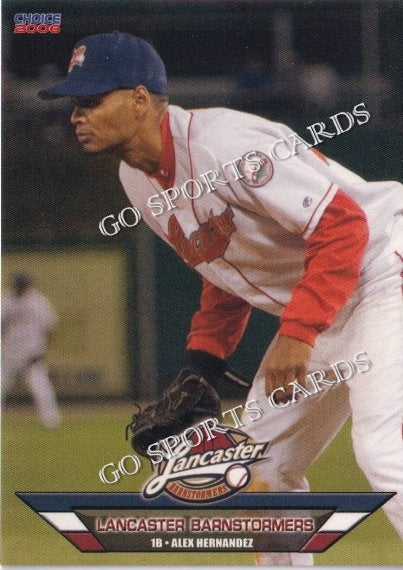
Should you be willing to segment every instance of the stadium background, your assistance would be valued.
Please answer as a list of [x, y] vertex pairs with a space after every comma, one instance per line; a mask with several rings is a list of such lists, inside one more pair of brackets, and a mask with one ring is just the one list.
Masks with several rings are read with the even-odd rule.
[[[102, 559], [88, 554], [85, 559], [15, 499], [14, 490], [137, 491], [148, 471], [106, 489], [97, 476], [100, 467], [131, 452], [123, 434], [130, 415], [132, 399], [145, 401], [159, 392], [180, 367], [189, 321], [198, 304], [200, 281], [164, 243], [158, 241], [143, 224], [110, 237], [102, 236], [97, 226], [102, 218], [129, 205], [117, 177], [117, 162], [105, 157], [85, 156], [74, 139], [68, 120], [70, 105], [64, 101], [45, 103], [36, 98], [36, 91], [63, 75], [74, 43], [83, 36], [117, 29], [137, 34], [153, 43], [165, 61], [170, 82], [170, 102], [186, 107], [228, 106], [287, 123], [304, 137], [307, 126], [340, 111], [349, 111], [362, 100], [371, 114], [370, 122], [321, 145], [320, 149], [367, 179], [401, 179], [403, 68], [398, 47], [403, 20], [401, 2], [364, 1], [169, 1], [25, 2], [3, 1], [3, 218], [3, 285], [6, 289], [11, 272], [27, 270], [56, 307], [60, 320], [49, 354], [50, 372], [64, 410], [64, 423], [56, 432], [45, 432], [37, 422], [22, 382], [9, 397], [3, 415], [3, 564], [20, 564], [161, 564], [185, 565], [197, 562], [189, 554], [165, 556], [163, 563], [154, 555], [106, 555]], [[379, 512], [326, 553], [316, 557], [316, 564], [399, 564], [398, 540]], [[312, 490], [370, 490], [354, 461], [347, 426], [311, 471]], [[250, 378], [277, 326], [277, 320], [255, 310], [248, 331], [230, 362]], [[61, 12], [61, 33], [57, 35], [13, 35], [13, 17], [16, 12]], [[207, 564], [252, 564], [248, 555], [210, 555]], [[223, 397], [239, 402], [242, 394], [222, 385]], [[15, 547], [24, 538], [30, 542], [26, 551]]]

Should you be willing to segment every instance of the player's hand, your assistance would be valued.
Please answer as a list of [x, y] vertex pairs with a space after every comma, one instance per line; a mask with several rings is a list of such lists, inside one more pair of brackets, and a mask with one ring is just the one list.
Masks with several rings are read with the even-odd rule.
[[265, 376], [265, 389], [267, 397], [274, 389], [281, 387], [285, 388], [285, 393], [279, 392], [276, 393], [276, 400], [283, 401], [291, 397], [293, 386], [287, 385], [296, 379], [301, 385], [305, 386], [306, 378], [311, 355], [312, 348], [309, 344], [294, 338], [280, 335], [276, 340], [265, 365], [263, 372]]

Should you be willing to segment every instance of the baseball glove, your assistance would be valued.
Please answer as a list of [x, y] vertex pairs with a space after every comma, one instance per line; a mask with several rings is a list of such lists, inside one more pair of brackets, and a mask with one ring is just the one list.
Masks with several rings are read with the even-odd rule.
[[205, 378], [196, 369], [189, 367], [185, 367], [180, 372], [177, 377], [169, 386], [163, 394], [161, 399], [155, 403], [147, 406], [144, 410], [133, 415], [132, 422], [126, 427], [132, 431], [131, 444], [134, 450], [145, 457], [149, 445], [169, 436], [181, 433], [188, 427], [209, 417], [221, 416], [221, 403], [218, 394]]

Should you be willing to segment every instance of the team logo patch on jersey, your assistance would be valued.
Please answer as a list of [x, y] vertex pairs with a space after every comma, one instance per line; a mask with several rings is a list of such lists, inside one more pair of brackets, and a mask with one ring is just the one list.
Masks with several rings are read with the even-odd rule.
[[168, 239], [180, 256], [192, 267], [202, 262], [209, 263], [223, 255], [230, 241], [230, 237], [236, 228], [232, 220], [234, 216], [232, 209], [229, 205], [225, 211], [218, 215], [211, 214], [206, 222], [202, 223], [197, 231], [194, 232], [187, 238], [175, 215], [171, 216], [168, 223]]
[[70, 73], [75, 65], [82, 67], [83, 64], [85, 59], [86, 46], [82, 45], [84, 46], [79, 46], [73, 50], [73, 52], [68, 68], [68, 72]]
[[191, 438], [195, 447], [190, 447], [183, 443], [175, 449], [175, 456], [158, 464], [156, 474], [147, 483], [143, 490], [144, 497], [149, 498], [155, 497], [164, 491], [173, 497], [185, 502], [209, 502], [223, 498], [240, 491], [247, 486], [251, 478], [249, 465], [267, 458], [265, 452], [269, 443], [255, 443], [248, 435], [241, 431], [227, 426], [221, 426], [227, 429], [226, 433], [220, 433], [213, 439], [200, 441], [194, 433]]
[[243, 156], [238, 167], [239, 171], [243, 177], [242, 181], [246, 184], [253, 187], [261, 187], [271, 180], [274, 171], [273, 164], [269, 157], [260, 151], [250, 151]]

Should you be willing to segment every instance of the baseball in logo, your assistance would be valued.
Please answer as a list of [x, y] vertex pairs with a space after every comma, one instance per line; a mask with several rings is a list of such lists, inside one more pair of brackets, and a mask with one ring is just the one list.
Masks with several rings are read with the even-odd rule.
[[260, 151], [250, 151], [243, 156], [239, 164], [238, 169], [242, 176], [242, 181], [249, 186], [256, 187], [261, 187], [272, 179], [274, 170], [272, 161], [268, 156]]
[[267, 459], [266, 452], [269, 442], [257, 443], [250, 439], [248, 435], [241, 431], [227, 426], [220, 426], [226, 429], [226, 433], [219, 433], [213, 440], [201, 441], [195, 433], [189, 438], [194, 444], [193, 448], [183, 442], [175, 448], [175, 455], [159, 463], [155, 474], [146, 484], [143, 490], [144, 498], [154, 498], [163, 491], [175, 498], [185, 502], [196, 502], [200, 503], [214, 501], [226, 497], [244, 489], [250, 481], [251, 477], [249, 466], [254, 463]]

